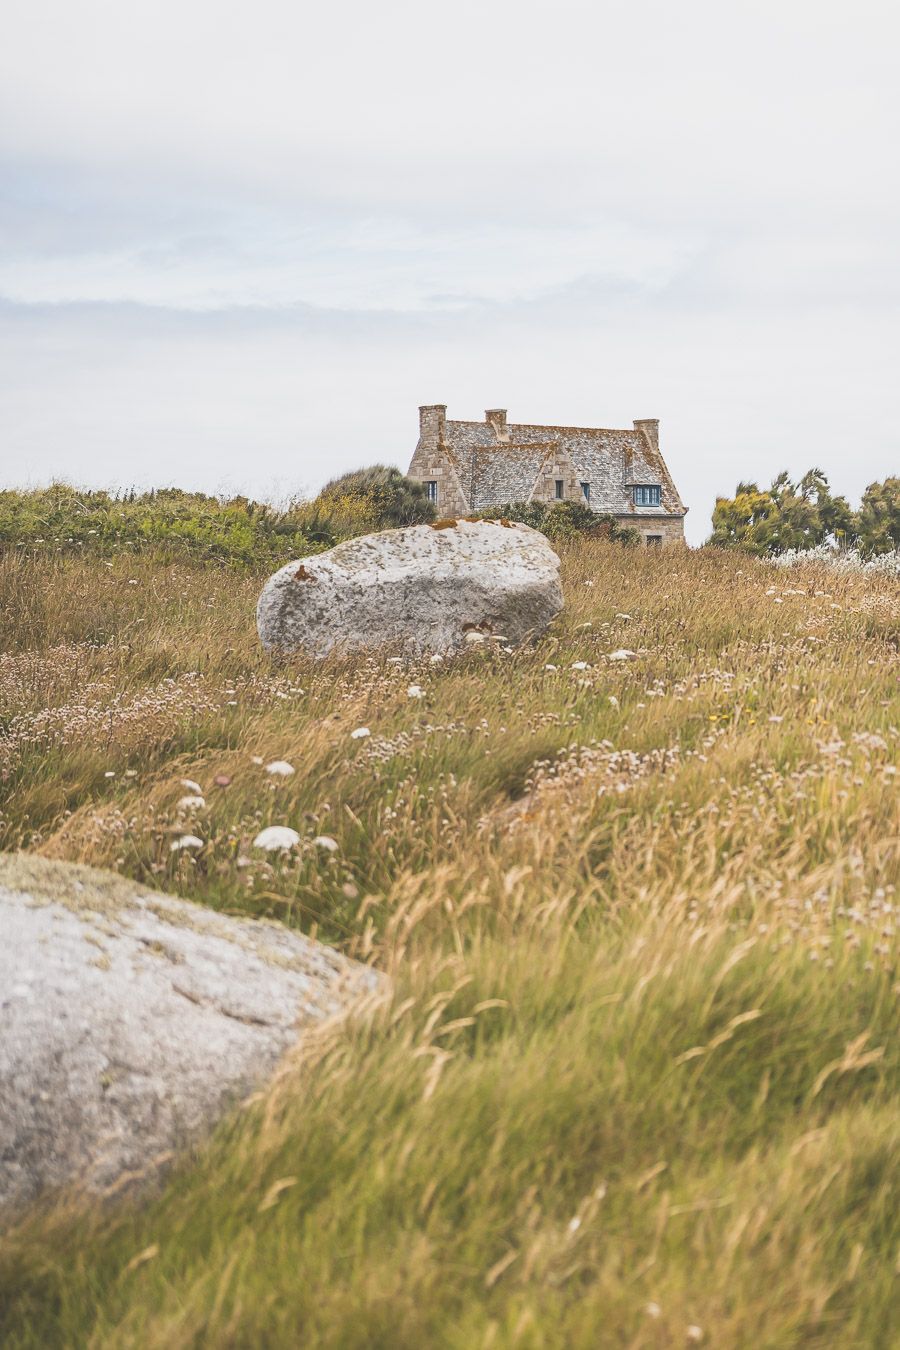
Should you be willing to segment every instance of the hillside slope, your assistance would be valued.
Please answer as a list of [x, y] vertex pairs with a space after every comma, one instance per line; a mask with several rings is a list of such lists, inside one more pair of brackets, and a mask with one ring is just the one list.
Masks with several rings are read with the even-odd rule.
[[[319, 1036], [146, 1207], [83, 1212], [74, 1202], [26, 1220], [0, 1247], [0, 1341], [6, 1346], [527, 1346], [886, 1346], [900, 1338], [895, 1282], [900, 1248], [897, 929], [899, 712], [898, 583], [801, 566], [786, 572], [724, 552], [640, 553], [593, 541], [564, 552], [565, 612], [535, 649], [511, 652], [485, 644], [444, 663], [278, 663], [260, 652], [252, 624], [261, 575], [137, 558], [0, 557], [3, 638], [0, 662], [0, 844], [107, 867], [221, 909], [293, 923], [390, 972], [397, 990], [389, 1008]], [[252, 847], [264, 825], [292, 825], [302, 843], [282, 859]], [[171, 846], [190, 832], [204, 841], [201, 851]]]

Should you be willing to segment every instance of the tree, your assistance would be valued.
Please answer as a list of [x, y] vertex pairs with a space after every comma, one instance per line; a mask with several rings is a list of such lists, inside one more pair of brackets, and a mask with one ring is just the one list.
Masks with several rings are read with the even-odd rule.
[[863, 495], [856, 523], [859, 547], [865, 553], [881, 554], [900, 548], [900, 477], [890, 477], [879, 483], [870, 484]]
[[733, 499], [718, 498], [713, 514], [713, 531], [710, 542], [724, 547], [736, 547], [761, 556], [780, 553], [790, 549], [806, 550], [829, 540], [842, 543], [855, 534], [853, 514], [844, 497], [833, 497], [824, 471], [813, 467], [795, 484], [785, 471], [777, 476], [768, 490], [762, 490], [753, 482], [739, 482]]

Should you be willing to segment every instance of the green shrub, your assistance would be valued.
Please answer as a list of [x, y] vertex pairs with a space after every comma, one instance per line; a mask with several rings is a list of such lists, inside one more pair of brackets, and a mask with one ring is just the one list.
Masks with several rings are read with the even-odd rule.
[[269, 506], [238, 497], [228, 500], [172, 488], [138, 494], [80, 490], [65, 484], [54, 484], [45, 490], [0, 492], [0, 547], [28, 552], [111, 556], [122, 553], [150, 551], [164, 558], [219, 562], [237, 566], [274, 565], [317, 550], [317, 543], [296, 519]]
[[496, 505], [477, 514], [482, 518], [504, 518], [520, 522], [540, 531], [553, 540], [573, 539], [581, 536], [606, 538], [630, 546], [639, 542], [639, 533], [631, 527], [621, 527], [612, 515], [595, 512], [583, 502], [565, 501], [545, 503], [537, 501], [521, 501]]

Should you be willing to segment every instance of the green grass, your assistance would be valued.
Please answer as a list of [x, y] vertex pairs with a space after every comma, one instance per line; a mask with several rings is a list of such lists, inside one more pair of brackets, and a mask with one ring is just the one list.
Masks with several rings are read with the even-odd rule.
[[[0, 1251], [0, 1341], [6, 1346], [346, 1346], [351, 1347], [894, 1346], [900, 1337], [896, 1281], [900, 1256], [897, 943], [898, 592], [896, 582], [798, 568], [788, 573], [715, 551], [654, 554], [593, 542], [565, 548], [566, 612], [533, 650], [477, 651], [440, 663], [272, 661], [256, 644], [252, 614], [263, 573], [174, 563], [149, 553], [126, 559], [8, 556], [0, 561], [5, 657], [0, 658], [1, 846], [97, 864], [221, 909], [295, 923], [389, 972], [393, 1001], [305, 1041], [280, 1077], [143, 1202], [95, 1210], [63, 1197], [6, 1233]], [[292, 824], [304, 837], [294, 857], [275, 863], [252, 850], [253, 835], [266, 823]], [[201, 784], [207, 808], [188, 820], [178, 814], [183, 777]], [[188, 827], [206, 841], [196, 858], [170, 851], [171, 838]], [[277, 757], [296, 765], [294, 777], [272, 780], [264, 765]], [[311, 844], [319, 833], [339, 841], [333, 856]]]

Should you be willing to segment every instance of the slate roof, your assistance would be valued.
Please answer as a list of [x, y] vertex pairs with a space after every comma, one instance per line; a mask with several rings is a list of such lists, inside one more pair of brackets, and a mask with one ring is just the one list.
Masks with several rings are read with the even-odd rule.
[[[529, 498], [545, 464], [552, 464], [560, 452], [569, 457], [580, 481], [590, 482], [590, 504], [596, 511], [616, 514], [683, 515], [686, 511], [661, 455], [641, 429], [616, 429], [561, 427], [509, 423], [501, 434], [487, 421], [445, 421], [444, 443], [453, 460], [460, 482], [473, 510]], [[660, 485], [662, 503], [658, 508], [633, 506], [633, 485]]]

